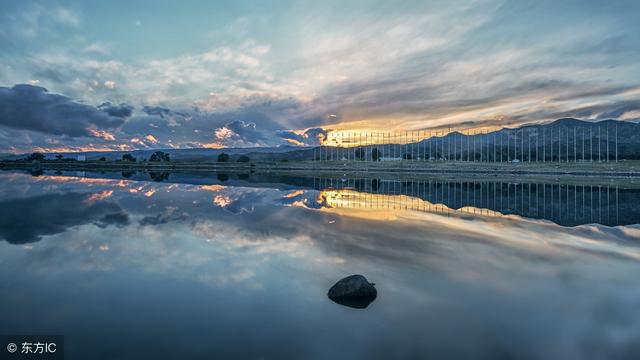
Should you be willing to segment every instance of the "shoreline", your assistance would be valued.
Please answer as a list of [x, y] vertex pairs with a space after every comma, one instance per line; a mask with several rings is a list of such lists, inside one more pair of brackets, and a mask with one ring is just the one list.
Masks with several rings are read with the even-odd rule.
[[230, 163], [208, 162], [175, 162], [165, 163], [137, 162], [89, 161], [66, 162], [58, 161], [30, 162], [13, 161], [9, 162], [0, 162], [0, 169], [80, 170], [127, 171], [244, 171], [248, 170], [264, 172], [302, 172], [347, 174], [362, 173], [374, 174], [378, 173], [409, 174], [454, 174], [549, 176], [617, 177], [640, 178], [640, 161], [631, 161], [591, 163], [506, 163], [452, 162], [347, 162], [338, 161], [320, 162], [311, 161]]
[[126, 163], [97, 161], [71, 162], [46, 161], [39, 163], [17, 162], [0, 162], [0, 171], [18, 170], [31, 172], [39, 170], [47, 171], [112, 172], [133, 173], [138, 172], [155, 173], [159, 172], [193, 174], [199, 177], [208, 177], [212, 174], [226, 173], [231, 174], [251, 174], [256, 175], [313, 178], [376, 178], [382, 180], [395, 180], [416, 181], [431, 180], [454, 181], [504, 181], [518, 183], [563, 183], [601, 185], [611, 185], [615, 184], [623, 186], [640, 187], [640, 161], [613, 163], [591, 163], [563, 164], [562, 168], [557, 164], [497, 164], [475, 163], [362, 163], [325, 162], [237, 163], [188, 163], [184, 162], [166, 163]]

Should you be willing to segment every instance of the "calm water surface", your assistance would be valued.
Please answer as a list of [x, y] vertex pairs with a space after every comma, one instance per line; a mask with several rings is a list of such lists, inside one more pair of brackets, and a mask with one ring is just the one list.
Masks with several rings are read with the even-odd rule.
[[[64, 334], [68, 359], [154, 358], [329, 359], [471, 358], [476, 359], [640, 359], [640, 190], [612, 185], [437, 181], [410, 182], [401, 180], [263, 177], [246, 174], [36, 173], [3, 172], [0, 181], [0, 333]], [[328, 300], [325, 293], [338, 279], [351, 274], [362, 274], [377, 285], [378, 298], [365, 309], [351, 309]]]

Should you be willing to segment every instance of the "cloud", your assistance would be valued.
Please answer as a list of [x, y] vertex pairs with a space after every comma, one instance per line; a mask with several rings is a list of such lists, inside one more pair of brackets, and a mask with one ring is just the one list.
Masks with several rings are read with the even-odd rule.
[[49, 93], [46, 88], [24, 84], [20, 84], [10, 88], [0, 86], [0, 125], [16, 129], [28, 130], [57, 135], [65, 135], [71, 137], [92, 136], [91, 129], [98, 129], [103, 130], [118, 127], [124, 123], [124, 118], [111, 115], [92, 106], [79, 103], [65, 96]]
[[104, 86], [109, 89], [114, 89], [116, 87], [116, 83], [115, 82], [111, 80], [108, 80], [104, 82]]
[[273, 145], [270, 140], [269, 136], [263, 131], [258, 130], [255, 123], [235, 120], [227, 123], [223, 126], [215, 129], [214, 133], [216, 142], [224, 146], [266, 146]]
[[[639, 110], [629, 105], [640, 100], [640, 67], [634, 60], [640, 53], [640, 40], [635, 36], [638, 2], [624, 1], [611, 5], [569, 2], [513, 3], [485, 0], [469, 3], [416, 2], [400, 7], [382, 2], [370, 7], [354, 3], [338, 10], [331, 2], [292, 7], [292, 16], [275, 27], [269, 14], [234, 14], [211, 30], [190, 37], [206, 34], [206, 43], [197, 45], [173, 41], [176, 34], [171, 34], [162, 49], [130, 45], [149, 43], [148, 35], [124, 36], [119, 31], [92, 39], [81, 28], [91, 15], [88, 8], [76, 22], [69, 12], [27, 5], [7, 10], [0, 28], [0, 44], [5, 50], [6, 67], [0, 66], [0, 84], [14, 84], [36, 79], [49, 90], [96, 105], [104, 102], [133, 104], [141, 113], [133, 113], [122, 126], [108, 130], [118, 139], [129, 144], [135, 138], [153, 147], [246, 146], [314, 143], [319, 134], [310, 134], [304, 129], [319, 128], [342, 130], [420, 129], [541, 122], [567, 116], [595, 119], [610, 117], [636, 119]], [[117, 51], [115, 44], [136, 48], [125, 56]], [[155, 145], [142, 140], [150, 133], [159, 141]], [[153, 37], [164, 38], [166, 29], [156, 28]], [[17, 35], [21, 31], [33, 34], [29, 39]], [[220, 143], [216, 131], [226, 135]], [[153, 27], [154, 23], [144, 20], [146, 27]], [[193, 31], [183, 27], [180, 35]], [[118, 21], [105, 15], [106, 21]], [[125, 25], [133, 26], [130, 18]]]
[[100, 227], [106, 227], [110, 225], [123, 226], [129, 223], [129, 217], [116, 203], [105, 201], [92, 201], [92, 194], [76, 193], [66, 193], [62, 194], [52, 194], [35, 196], [27, 198], [7, 199], [0, 203], [0, 237], [13, 244], [24, 244], [39, 241], [42, 236], [56, 234], [64, 232], [71, 227], [92, 223]]
[[57, 7], [53, 12], [53, 17], [56, 21], [60, 23], [65, 24], [72, 26], [78, 26], [80, 23], [80, 17], [77, 13], [70, 9], [62, 7]]
[[306, 130], [302, 132], [297, 132], [289, 130], [278, 131], [277, 135], [295, 145], [319, 145], [323, 140], [327, 138], [327, 134], [330, 130], [325, 129], [321, 128], [312, 128]]
[[106, 112], [108, 115], [121, 118], [127, 118], [131, 116], [134, 110], [133, 106], [128, 105], [123, 103], [119, 105], [114, 105], [109, 102], [105, 102], [100, 105], [96, 109]]
[[91, 53], [101, 55], [108, 55], [111, 51], [111, 44], [107, 43], [99, 42], [94, 42], [84, 47], [82, 51], [86, 53]]
[[161, 117], [162, 118], [169, 115], [173, 113], [170, 109], [157, 106], [144, 106], [142, 111], [149, 115], [157, 115]]

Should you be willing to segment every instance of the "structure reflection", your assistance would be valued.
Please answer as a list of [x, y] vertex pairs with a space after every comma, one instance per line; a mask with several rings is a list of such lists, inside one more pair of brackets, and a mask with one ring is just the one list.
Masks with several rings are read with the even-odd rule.
[[634, 205], [640, 201], [640, 190], [622, 188], [615, 186], [551, 183], [520, 183], [489, 181], [444, 181], [430, 180], [422, 181], [384, 180], [373, 178], [314, 178], [314, 188], [320, 191], [319, 200], [324, 207], [335, 208], [404, 210], [415, 210], [449, 214], [454, 213], [468, 213], [492, 216], [515, 215], [530, 218], [547, 220], [563, 226], [573, 226], [595, 223], [610, 226], [635, 224], [640, 222], [640, 208]]

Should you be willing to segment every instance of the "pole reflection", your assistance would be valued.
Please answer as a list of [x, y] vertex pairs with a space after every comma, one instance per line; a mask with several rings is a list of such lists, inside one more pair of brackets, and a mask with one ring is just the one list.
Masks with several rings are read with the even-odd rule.
[[522, 217], [547, 220], [563, 226], [575, 226], [595, 223], [607, 226], [627, 225], [640, 223], [640, 208], [635, 206], [640, 199], [640, 189], [627, 189], [616, 186], [610, 186], [561, 183], [523, 183], [488, 181], [449, 181], [427, 180], [423, 181], [385, 180], [373, 178], [317, 178], [313, 179], [314, 189], [320, 191], [319, 200], [323, 206], [331, 208], [395, 210], [415, 210], [447, 214], [456, 213], [468, 213], [487, 216], [517, 215]]

